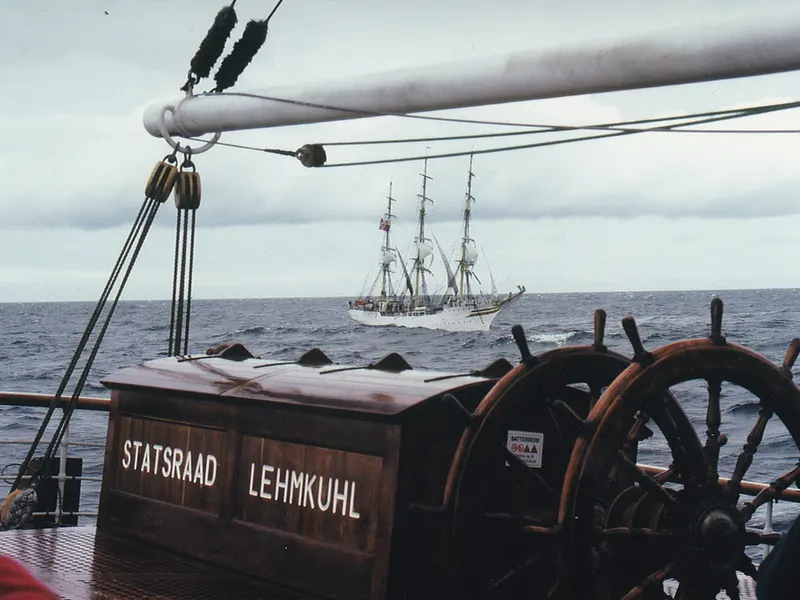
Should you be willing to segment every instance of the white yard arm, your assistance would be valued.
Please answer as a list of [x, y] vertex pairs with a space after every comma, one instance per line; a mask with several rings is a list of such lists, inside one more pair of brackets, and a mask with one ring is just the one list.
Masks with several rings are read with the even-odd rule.
[[[254, 94], [373, 113], [402, 114], [594, 93], [681, 84], [800, 70], [800, 12], [776, 12], [764, 23], [709, 25], [643, 36], [635, 39], [515, 53], [503, 56], [386, 72], [324, 82], [254, 91]], [[232, 95], [221, 94], [188, 98], [178, 107], [177, 116], [167, 112], [165, 122], [170, 134], [194, 136], [210, 132], [231, 131], [360, 118], [370, 115]], [[144, 126], [150, 134], [160, 137], [158, 121], [166, 106], [176, 107], [181, 99], [153, 105], [144, 113]]]

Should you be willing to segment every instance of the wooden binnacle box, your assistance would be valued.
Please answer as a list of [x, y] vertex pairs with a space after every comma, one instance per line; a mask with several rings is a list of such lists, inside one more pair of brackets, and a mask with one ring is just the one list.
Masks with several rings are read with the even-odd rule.
[[409, 509], [412, 504], [440, 505], [453, 454], [464, 429], [464, 421], [443, 395], [451, 392], [469, 411], [475, 408], [497, 377], [416, 371], [395, 353], [367, 368], [335, 366], [317, 349], [292, 364], [251, 358], [192, 357], [160, 359], [117, 372], [102, 381], [113, 391], [98, 523], [100, 533], [123, 536], [321, 596], [346, 599], [419, 598], [434, 591], [441, 580], [441, 527]]

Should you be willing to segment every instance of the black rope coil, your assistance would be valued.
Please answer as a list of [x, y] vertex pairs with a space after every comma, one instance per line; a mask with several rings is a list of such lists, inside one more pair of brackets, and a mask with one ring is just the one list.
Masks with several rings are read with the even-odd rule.
[[268, 29], [268, 19], [260, 21], [254, 20], [249, 21], [241, 38], [235, 43], [231, 52], [223, 61], [214, 77], [217, 83], [214, 92], [220, 92], [234, 85], [238, 78], [254, 57], [266, 40]]
[[188, 84], [194, 85], [201, 79], [208, 77], [213, 67], [219, 59], [232, 32], [238, 21], [234, 7], [235, 1], [229, 6], [223, 7], [217, 14], [213, 23], [190, 63], [190, 78]]

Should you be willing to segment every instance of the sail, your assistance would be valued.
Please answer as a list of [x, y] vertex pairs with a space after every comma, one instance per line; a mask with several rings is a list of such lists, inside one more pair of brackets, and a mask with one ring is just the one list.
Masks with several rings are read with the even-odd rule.
[[424, 242], [417, 241], [415, 242], [416, 252], [416, 259], [421, 262], [428, 256], [431, 255], [433, 251], [432, 247]]
[[466, 245], [464, 251], [464, 260], [465, 264], [469, 266], [473, 266], [476, 264], [478, 257], [478, 252], [474, 245]]
[[456, 281], [455, 275], [450, 266], [446, 258], [445, 253], [437, 239], [434, 234], [434, 239], [438, 248], [438, 249], [446, 270], [448, 282], [448, 287], [452, 289], [454, 294], [457, 295], [458, 293], [458, 287]]
[[[472, 194], [472, 180], [474, 176], [471, 160], [463, 213], [463, 228], [457, 244], [457, 256], [448, 255], [436, 235], [425, 229], [426, 204], [431, 201], [427, 196], [427, 160], [423, 178], [422, 194], [418, 195], [420, 199], [417, 227], [408, 249], [401, 253], [390, 238], [393, 215], [392, 210], [392, 186], [390, 181], [388, 203], [384, 217], [379, 223], [383, 240], [378, 258], [379, 272], [368, 294], [351, 303], [349, 314], [357, 322], [374, 326], [392, 325], [461, 331], [487, 330], [500, 310], [524, 292], [524, 287], [518, 286], [520, 291], [498, 298], [497, 287], [485, 253], [471, 236], [470, 220], [474, 198]], [[446, 288], [429, 295], [427, 279], [438, 260], [432, 257], [440, 253], [446, 276]], [[475, 272], [475, 266], [481, 256], [491, 279], [491, 295], [480, 289], [481, 281]], [[403, 277], [405, 283], [392, 282], [391, 277], [393, 273]], [[377, 285], [380, 292], [380, 296], [372, 294]], [[400, 275], [397, 262], [402, 270]]]
[[[400, 259], [400, 263], [402, 267], [406, 283], [407, 288], [410, 294], [413, 295], [414, 290], [409, 274], [406, 268], [405, 261], [401, 260]], [[395, 253], [399, 254], [396, 248]]]
[[496, 284], [491, 270], [485, 250], [482, 246], [481, 249], [486, 263], [490, 278], [491, 286], [491, 298], [496, 301], [498, 294]]

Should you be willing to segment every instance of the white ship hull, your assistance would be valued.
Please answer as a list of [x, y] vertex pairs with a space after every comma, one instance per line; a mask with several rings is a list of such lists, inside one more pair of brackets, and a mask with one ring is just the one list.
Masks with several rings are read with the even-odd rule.
[[413, 327], [460, 332], [487, 331], [502, 308], [501, 304], [500, 306], [481, 308], [457, 306], [451, 307], [444, 307], [441, 311], [425, 314], [402, 313], [396, 314], [383, 314], [376, 310], [349, 309], [349, 314], [352, 319], [363, 324], [373, 326], [386, 326]]

